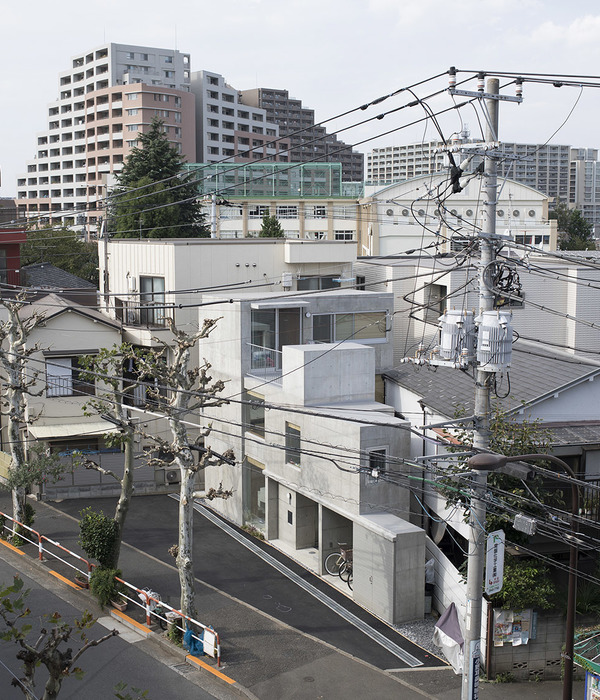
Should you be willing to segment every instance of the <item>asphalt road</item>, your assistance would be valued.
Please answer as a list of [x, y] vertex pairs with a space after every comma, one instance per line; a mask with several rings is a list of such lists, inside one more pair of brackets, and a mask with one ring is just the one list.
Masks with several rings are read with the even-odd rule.
[[[304, 633], [308, 634], [381, 669], [408, 667], [405, 663], [375, 642], [328, 607], [314, 598], [204, 517], [196, 513], [194, 531], [194, 564], [197, 579]], [[147, 496], [134, 499], [125, 527], [124, 541], [167, 564], [173, 565], [173, 560], [167, 550], [177, 540], [177, 501], [164, 496]], [[447, 664], [400, 635], [339, 592], [273, 548], [252, 538], [254, 542], [312, 585], [319, 589], [428, 667], [441, 667]], [[151, 584], [169, 604], [178, 605], [179, 585], [176, 575], [165, 575], [164, 569], [159, 578], [155, 578], [157, 572], [147, 571]], [[79, 501], [67, 501], [53, 505], [76, 518], [82, 508], [91, 505], [96, 510], [113, 513], [115, 499], [95, 499]], [[200, 618], [210, 610], [211, 592], [198, 585], [197, 590]], [[129, 574], [139, 580], [139, 564], [128, 556], [120, 561], [125, 577]]]
[[[207, 700], [215, 697], [188, 680], [167, 665], [157, 664], [155, 657], [141, 650], [140, 646], [147, 646], [147, 641], [136, 635], [124, 633], [131, 638], [137, 638], [138, 642], [127, 641], [119, 636], [113, 637], [84, 653], [78, 662], [85, 672], [82, 681], [72, 677], [65, 678], [60, 694], [61, 699], [85, 697], [90, 700], [103, 700], [114, 696], [114, 686], [120, 682], [127, 682], [130, 690], [134, 687], [149, 691], [149, 698], [157, 700], [161, 698], [176, 698], [184, 700]], [[49, 589], [47, 580], [43, 586], [36, 578], [20, 572], [21, 577], [30, 592], [25, 603], [32, 611], [27, 622], [33, 626], [29, 641], [36, 640], [36, 632], [44, 623], [43, 614], [49, 611], [59, 611], [63, 621], [70, 622], [81, 616], [81, 612]], [[0, 644], [0, 684], [2, 700], [22, 700], [23, 695], [20, 689], [11, 686], [12, 677], [21, 675], [20, 670], [21, 662], [15, 657], [18, 649], [15, 644], [4, 642]], [[98, 639], [119, 624], [102, 617], [109, 628], [97, 622], [89, 632], [90, 638]], [[0, 558], [0, 582], [12, 582], [16, 567]], [[36, 692], [39, 698], [43, 695], [43, 686], [48, 676], [43, 666], [36, 671]], [[62, 647], [79, 648], [74, 639]], [[178, 666], [181, 660], [176, 658], [172, 661]], [[18, 562], [20, 570], [23, 562]]]

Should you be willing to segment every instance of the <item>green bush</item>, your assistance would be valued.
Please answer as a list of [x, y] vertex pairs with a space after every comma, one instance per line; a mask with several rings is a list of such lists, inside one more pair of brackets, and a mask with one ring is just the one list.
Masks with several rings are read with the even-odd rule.
[[123, 585], [114, 579], [121, 576], [121, 571], [118, 569], [112, 569], [96, 567], [93, 571], [90, 578], [90, 590], [102, 606], [108, 606], [111, 601], [118, 599], [123, 591]]
[[79, 524], [80, 530], [79, 543], [88, 556], [97, 560], [102, 569], [113, 568], [117, 541], [119, 536], [117, 522], [112, 518], [105, 515], [101, 512], [94, 512], [90, 506], [80, 512], [81, 519]]
[[500, 607], [517, 611], [530, 608], [548, 609], [555, 608], [557, 589], [550, 577], [550, 572], [547, 566], [534, 559], [517, 559], [507, 555], [504, 568], [504, 580], [502, 590], [492, 598], [493, 604]]

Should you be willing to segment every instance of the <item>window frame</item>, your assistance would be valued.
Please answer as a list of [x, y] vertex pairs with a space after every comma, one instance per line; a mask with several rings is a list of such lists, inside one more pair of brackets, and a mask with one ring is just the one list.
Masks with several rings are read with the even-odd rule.
[[301, 444], [302, 440], [301, 435], [301, 427], [286, 420], [285, 425], [285, 463], [297, 467], [301, 467]]

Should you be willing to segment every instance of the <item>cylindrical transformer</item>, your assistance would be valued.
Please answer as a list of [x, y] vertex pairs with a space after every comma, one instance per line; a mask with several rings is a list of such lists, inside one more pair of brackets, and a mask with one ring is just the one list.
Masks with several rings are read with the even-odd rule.
[[512, 316], [510, 312], [490, 310], [484, 312], [476, 318], [475, 322], [478, 326], [477, 349], [477, 361], [481, 370], [489, 372], [497, 372], [502, 371], [510, 367], [512, 350], [512, 329], [511, 320]]
[[439, 318], [440, 336], [439, 355], [441, 359], [465, 364], [474, 357], [475, 339], [475, 333], [474, 316], [472, 311], [454, 310], [448, 310]]

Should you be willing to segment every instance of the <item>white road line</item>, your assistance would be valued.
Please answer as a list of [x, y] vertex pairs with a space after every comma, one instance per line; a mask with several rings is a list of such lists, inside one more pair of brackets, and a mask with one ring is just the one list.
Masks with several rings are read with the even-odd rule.
[[193, 508], [258, 556], [339, 615], [348, 622], [364, 633], [381, 646], [412, 668], [422, 666], [423, 662], [416, 658], [356, 616], [331, 598], [314, 587], [276, 559], [239, 533], [201, 504], [195, 503]]

